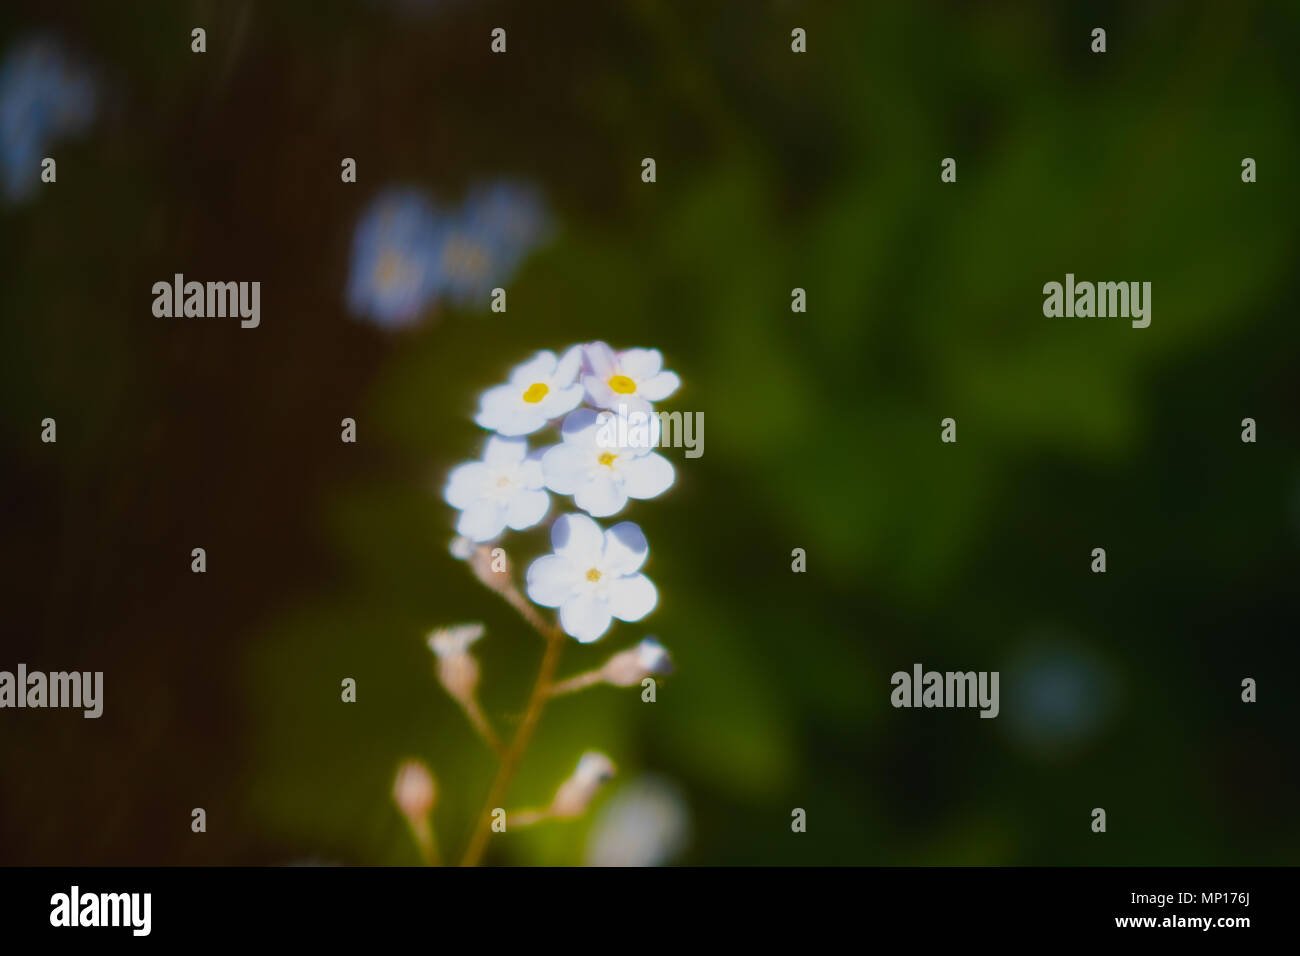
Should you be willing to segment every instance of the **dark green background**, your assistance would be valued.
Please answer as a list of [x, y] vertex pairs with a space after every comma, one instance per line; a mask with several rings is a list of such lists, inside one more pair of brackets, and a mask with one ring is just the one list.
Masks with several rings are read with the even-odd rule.
[[[60, 180], [2, 216], [0, 384], [5, 460], [3, 668], [105, 670], [105, 716], [96, 722], [63, 711], [0, 712], [0, 863], [415, 862], [387, 789], [400, 756], [423, 756], [441, 783], [436, 823], [444, 848], [459, 851], [493, 770], [489, 757], [434, 680], [423, 633], [442, 623], [483, 620], [484, 706], [508, 730], [540, 657], [540, 641], [446, 553], [454, 515], [437, 493], [449, 467], [480, 452], [475, 397], [535, 350], [591, 340], [660, 348], [685, 383], [666, 407], [705, 413], [705, 456], [676, 463], [677, 487], [624, 513], [646, 530], [661, 605], [642, 625], [619, 625], [594, 647], [567, 647], [562, 673], [576, 673], [652, 631], [671, 649], [679, 670], [648, 706], [633, 691], [591, 690], [548, 709], [508, 805], [543, 802], [586, 747], [606, 749], [626, 777], [652, 770], [682, 785], [695, 823], [689, 863], [1287, 863], [1297, 858], [1296, 586], [1300, 509], [1296, 299], [1298, 8], [1293, 4], [452, 3], [412, 17], [398, 3], [6, 3], [0, 45], [46, 30], [100, 72], [103, 105], [87, 137], [55, 147]], [[551, 202], [558, 234], [509, 284], [509, 313], [441, 311], [396, 336], [351, 319], [342, 307], [351, 230], [366, 202], [388, 184], [413, 183], [452, 203], [473, 183], [509, 175], [535, 183]], [[1016, 661], [1057, 650], [1093, 668], [1099, 716], [1090, 733], [1033, 743], [1034, 714], [1009, 690]], [[1003, 671], [1002, 716], [891, 709], [889, 674], [912, 666]], [[150, 287], [173, 275], [262, 282], [262, 325], [153, 318]], [[1153, 323], [1042, 317], [1042, 285], [1069, 272], [1081, 279], [1153, 282]], [[579, 862], [586, 821], [546, 826], [493, 845], [492, 862]], [[506, 541], [521, 564], [546, 548], [544, 532]], [[491, 27], [508, 28], [509, 54], [488, 54]], [[359, 183], [339, 183], [340, 157], [358, 159]], [[341, 417], [358, 419], [359, 443], [338, 442]], [[189, 573], [190, 548], [207, 548], [209, 573]], [[939, 420], [957, 418], [959, 443], [940, 444]], [[358, 679], [358, 704], [338, 702], [342, 677]], [[208, 54], [189, 52], [191, 27], [208, 29]], [[1108, 574], [1089, 574], [1091, 548], [1108, 550]], [[38, 441], [43, 417], [58, 419], [58, 445]], [[1108, 53], [1088, 52], [1092, 27], [1108, 29]], [[1240, 703], [1242, 677], [1259, 680], [1259, 703]], [[208, 833], [190, 833], [190, 809], [208, 809]], [[792, 287], [808, 289], [808, 313], [789, 312]], [[808, 30], [808, 54], [790, 53], [792, 27]], [[1259, 421], [1258, 444], [1238, 440], [1244, 416]], [[658, 183], [640, 182], [641, 157], [657, 158]], [[808, 810], [808, 833], [790, 833], [791, 808]], [[791, 548], [807, 549], [808, 573], [790, 573]], [[1105, 836], [1089, 832], [1093, 806], [1109, 813]], [[939, 182], [945, 156], [958, 158], [958, 183]], [[1259, 182], [1241, 183], [1242, 157], [1257, 159]]]

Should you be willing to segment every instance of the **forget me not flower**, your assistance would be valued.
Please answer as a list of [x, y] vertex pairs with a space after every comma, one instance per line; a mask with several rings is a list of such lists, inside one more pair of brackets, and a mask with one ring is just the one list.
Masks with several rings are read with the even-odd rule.
[[354, 313], [387, 327], [402, 327], [414, 323], [436, 295], [436, 257], [440, 244], [439, 216], [433, 204], [423, 192], [410, 188], [389, 190], [377, 197], [365, 211], [354, 233], [347, 293], [348, 306]]
[[514, 530], [524, 530], [540, 522], [549, 508], [549, 496], [544, 489], [540, 462], [527, 456], [527, 440], [492, 436], [488, 441], [483, 460], [460, 465], [451, 472], [444, 493], [445, 501], [462, 511], [457, 524], [457, 533], [475, 542], [489, 541], [501, 534], [507, 526]]
[[657, 592], [652, 582], [639, 570], [648, 555], [648, 545], [640, 527], [631, 522], [622, 522], [604, 531], [587, 515], [569, 514], [557, 519], [551, 530], [553, 554], [540, 557], [531, 564], [526, 574], [527, 595], [538, 605], [559, 608], [561, 629], [582, 643], [589, 643], [598, 639], [607, 631], [615, 617], [628, 622], [639, 620], [652, 611], [657, 602]]
[[647, 445], [641, 446], [632, 443], [614, 444], [605, 439], [615, 430], [603, 427], [602, 422], [612, 418], [612, 413], [582, 408], [569, 414], [561, 428], [562, 444], [550, 448], [542, 455], [542, 467], [547, 487], [558, 493], [572, 495], [578, 507], [596, 517], [612, 516], [622, 510], [629, 498], [646, 499], [655, 497], [665, 491], [674, 483], [675, 473], [670, 461]]
[[500, 286], [511, 277], [524, 257], [545, 237], [548, 228], [546, 212], [539, 194], [530, 188], [507, 180], [474, 188], [466, 197], [459, 212], [445, 220], [435, 265], [436, 285], [439, 294], [457, 305], [484, 303], [492, 289]]

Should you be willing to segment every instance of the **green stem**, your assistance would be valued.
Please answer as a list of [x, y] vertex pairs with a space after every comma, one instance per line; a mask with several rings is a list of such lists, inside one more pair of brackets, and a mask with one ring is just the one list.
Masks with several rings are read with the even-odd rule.
[[476, 827], [461, 862], [461, 866], [472, 867], [478, 865], [484, 853], [491, 830], [493, 811], [502, 805], [507, 795], [510, 783], [526, 750], [549, 695], [549, 690], [563, 646], [564, 636], [556, 627], [543, 625], [542, 631], [547, 643], [537, 677], [532, 690], [524, 717], [502, 759], [497, 773], [490, 788]]

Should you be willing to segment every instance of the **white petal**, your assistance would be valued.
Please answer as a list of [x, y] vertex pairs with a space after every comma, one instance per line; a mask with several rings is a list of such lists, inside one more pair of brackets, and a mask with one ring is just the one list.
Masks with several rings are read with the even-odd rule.
[[453, 507], [464, 510], [487, 492], [491, 482], [492, 472], [483, 462], [470, 462], [456, 467], [450, 474], [443, 492], [444, 500]]
[[527, 453], [527, 440], [522, 438], [509, 438], [494, 436], [488, 439], [483, 459], [486, 464], [497, 471], [503, 470], [522, 461]]
[[638, 390], [638, 394], [651, 401], [660, 401], [665, 399], [675, 392], [680, 385], [680, 378], [675, 372], [665, 371], [659, 373], [648, 380], [642, 381]]
[[545, 485], [541, 454], [535, 453], [521, 464], [520, 469], [521, 480], [524, 487], [530, 490], [541, 490]]
[[554, 384], [558, 387], [563, 387], [573, 384], [576, 380], [582, 364], [583, 356], [582, 346], [573, 346], [565, 352], [559, 360], [557, 367], [552, 377]]
[[590, 594], [573, 595], [563, 603], [560, 609], [560, 623], [563, 630], [582, 643], [589, 643], [598, 639], [607, 631], [612, 621], [609, 605]]
[[637, 621], [647, 615], [657, 604], [657, 591], [650, 579], [643, 574], [637, 574], [629, 577], [621, 577], [610, 583], [609, 591], [609, 605], [613, 615], [623, 621]]
[[608, 517], [621, 511], [626, 504], [628, 497], [621, 484], [609, 470], [600, 466], [577, 489], [573, 497], [577, 506], [595, 517]]
[[621, 368], [626, 374], [639, 382], [643, 382], [656, 376], [662, 368], [662, 355], [657, 349], [637, 349], [624, 350], [618, 356], [618, 361]]
[[461, 513], [457, 525], [457, 532], [475, 542], [484, 542], [495, 538], [504, 531], [506, 523], [506, 509], [500, 501], [481, 499], [474, 502]]
[[[653, 407], [650, 401], [638, 395], [616, 394], [611, 389], [605, 388], [610, 397], [607, 404], [602, 406], [612, 410], [627, 419], [629, 430], [636, 428], [645, 429], [645, 421], [636, 416], [653, 416]], [[650, 421], [657, 421], [657, 417], [653, 417]]]
[[578, 513], [571, 513], [559, 517], [551, 528], [551, 540], [554, 552], [568, 559], [573, 563], [585, 567], [597, 566], [604, 546], [604, 537], [598, 524], [589, 517]]
[[539, 523], [548, 511], [550, 502], [549, 494], [541, 490], [524, 490], [515, 495], [510, 502], [507, 514], [507, 523], [512, 530], [523, 530]]
[[558, 607], [573, 594], [575, 585], [580, 574], [569, 561], [556, 555], [545, 555], [535, 560], [529, 567], [526, 573], [526, 591], [530, 599], [540, 605], [548, 607]]
[[629, 521], [623, 521], [609, 528], [604, 535], [604, 549], [603, 558], [599, 566], [600, 570], [619, 575], [625, 575], [635, 573], [644, 562], [648, 554], [648, 543], [639, 525]]
[[589, 344], [584, 347], [585, 366], [595, 378], [604, 380], [616, 373], [618, 366], [617, 359], [613, 351], [606, 343], [598, 341]]
[[495, 430], [499, 422], [504, 422], [511, 412], [521, 402], [519, 390], [509, 385], [500, 385], [487, 390], [480, 398], [479, 410], [475, 418], [476, 423], [485, 428]]
[[[509, 411], [491, 426], [483, 426], [494, 428], [500, 435], [511, 437], [527, 435], [547, 425], [547, 417], [538, 411], [537, 406], [527, 405], [521, 402], [519, 406]], [[480, 425], [484, 425], [483, 421], [476, 420]]]
[[553, 376], [558, 364], [558, 360], [555, 354], [548, 350], [538, 351], [531, 359], [512, 370], [510, 378], [511, 386], [521, 386], [525, 389], [530, 385], [537, 382], [549, 382]]
[[559, 494], [574, 494], [578, 487], [586, 481], [594, 463], [594, 459], [591, 452], [570, 444], [552, 446], [542, 460], [542, 467], [547, 487]]
[[597, 433], [601, 429], [606, 413], [599, 413], [592, 409], [583, 408], [572, 412], [565, 419], [561, 427], [561, 435], [565, 443], [573, 443], [588, 447], [594, 446]]
[[624, 477], [624, 489], [628, 496], [638, 499], [653, 498], [667, 490], [674, 482], [675, 472], [671, 463], [663, 456], [657, 453], [651, 453], [638, 458], [631, 458], [621, 464], [621, 471]]
[[582, 377], [581, 382], [585, 390], [588, 401], [597, 408], [608, 408], [613, 399], [614, 394], [604, 379], [589, 374]]
[[582, 385], [576, 384], [563, 388], [556, 388], [550, 391], [537, 406], [539, 412], [544, 418], [549, 419], [557, 418], [573, 410], [581, 403], [585, 391]]

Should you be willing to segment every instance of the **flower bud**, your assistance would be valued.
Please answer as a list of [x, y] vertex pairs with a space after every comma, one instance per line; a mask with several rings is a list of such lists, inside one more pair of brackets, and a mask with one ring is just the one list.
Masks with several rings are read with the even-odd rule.
[[428, 646], [440, 659], [452, 657], [467, 653], [470, 646], [485, 634], [485, 626], [478, 622], [435, 629], [430, 633], [427, 639]]
[[451, 541], [449, 547], [449, 551], [454, 558], [463, 561], [467, 561], [473, 556], [475, 548], [473, 544], [468, 538], [461, 536], [456, 536]]
[[469, 706], [474, 702], [480, 671], [478, 663], [474, 657], [466, 652], [455, 656], [439, 657], [437, 671], [439, 681], [452, 697], [463, 705]]
[[468, 704], [473, 700], [479, 677], [478, 663], [469, 652], [469, 646], [482, 637], [486, 628], [481, 624], [473, 623], [437, 629], [429, 635], [427, 643], [437, 658], [439, 680], [452, 697], [463, 704]]
[[580, 759], [572, 779], [579, 780], [597, 786], [613, 778], [618, 769], [604, 753], [597, 751], [589, 751], [584, 753]]
[[393, 798], [401, 813], [414, 825], [426, 819], [432, 810], [436, 799], [436, 786], [432, 775], [422, 762], [413, 759], [405, 761], [400, 767], [393, 786]]
[[583, 754], [573, 775], [561, 784], [546, 815], [551, 818], [570, 819], [582, 815], [603, 784], [616, 774], [616, 767], [607, 756], [597, 751], [589, 751]]
[[494, 749], [500, 750], [500, 742], [483, 713], [476, 695], [480, 674], [479, 663], [469, 651], [469, 646], [482, 637], [486, 628], [479, 622], [437, 629], [428, 636], [428, 645], [437, 657], [437, 674], [439, 681], [451, 697], [460, 705], [475, 728]]
[[621, 687], [637, 686], [647, 677], [657, 675], [667, 675], [673, 672], [672, 662], [667, 651], [654, 636], [648, 636], [634, 647], [614, 655], [603, 667], [602, 675], [608, 683]]

